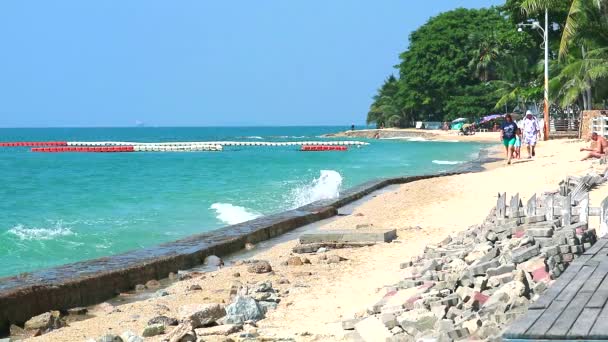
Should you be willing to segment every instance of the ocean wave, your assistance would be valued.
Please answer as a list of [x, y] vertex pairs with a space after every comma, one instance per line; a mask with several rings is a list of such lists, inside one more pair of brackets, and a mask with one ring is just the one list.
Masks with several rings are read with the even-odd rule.
[[21, 240], [50, 240], [60, 236], [67, 236], [76, 234], [69, 228], [61, 225], [63, 224], [59, 223], [55, 227], [51, 228], [28, 228], [20, 224], [8, 230], [7, 233], [11, 234], [17, 237]]
[[453, 161], [437, 160], [433, 160], [432, 163], [440, 165], [455, 165], [464, 163], [464, 161]]
[[314, 179], [308, 184], [295, 188], [289, 196], [294, 208], [298, 207], [320, 200], [336, 198], [338, 197], [342, 184], [343, 178], [337, 171], [329, 170], [321, 170], [319, 178]]
[[256, 139], [260, 140], [264, 138], [260, 136], [248, 136], [244, 138], [251, 139]]
[[216, 211], [216, 217], [221, 221], [227, 224], [231, 225], [240, 223], [254, 219], [261, 216], [261, 214], [252, 211], [246, 208], [240, 206], [236, 206], [229, 203], [213, 203], [210, 208]]

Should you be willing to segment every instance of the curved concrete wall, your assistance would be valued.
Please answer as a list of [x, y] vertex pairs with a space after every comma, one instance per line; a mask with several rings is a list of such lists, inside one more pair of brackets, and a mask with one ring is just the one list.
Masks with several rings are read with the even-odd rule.
[[70, 264], [48, 269], [0, 279], [0, 332], [6, 332], [11, 324], [22, 324], [31, 317], [52, 310], [65, 310], [75, 307], [92, 305], [102, 302], [149, 280], [166, 278], [170, 273], [200, 265], [207, 256], [214, 255], [223, 256], [243, 249], [246, 243], [255, 243], [272, 238], [299, 227], [337, 215], [337, 208], [352, 202], [388, 185], [406, 183], [429, 178], [452, 175], [457, 173], [444, 173], [433, 175], [391, 178], [371, 181], [345, 191], [336, 199], [315, 202], [297, 209], [263, 217], [250, 221], [153, 247], [133, 251], [118, 255]]

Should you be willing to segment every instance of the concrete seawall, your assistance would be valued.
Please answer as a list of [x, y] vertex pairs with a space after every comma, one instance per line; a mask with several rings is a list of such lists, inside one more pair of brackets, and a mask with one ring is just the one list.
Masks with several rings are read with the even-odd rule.
[[453, 175], [474, 170], [482, 161], [478, 160], [459, 172], [420, 176], [390, 178], [371, 181], [344, 191], [339, 198], [315, 202], [297, 209], [262, 217], [257, 219], [153, 247], [133, 251], [118, 255], [70, 264], [57, 267], [0, 279], [0, 333], [6, 332], [11, 324], [22, 324], [31, 317], [52, 310], [66, 310], [74, 307], [93, 305], [112, 298], [120, 293], [133, 289], [135, 285], [144, 283], [149, 280], [166, 278], [170, 273], [200, 265], [207, 256], [212, 255], [224, 256], [242, 250], [246, 243], [255, 243], [275, 237], [289, 231], [337, 215], [337, 209], [388, 185], [407, 183], [424, 179]]

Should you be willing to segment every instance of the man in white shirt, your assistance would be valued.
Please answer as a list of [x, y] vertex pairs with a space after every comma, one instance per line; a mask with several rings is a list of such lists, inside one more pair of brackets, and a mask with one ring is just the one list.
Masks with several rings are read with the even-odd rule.
[[526, 116], [523, 122], [523, 141], [526, 145], [529, 159], [535, 156], [535, 146], [537, 141], [540, 137], [540, 130], [539, 123], [530, 110], [526, 111]]

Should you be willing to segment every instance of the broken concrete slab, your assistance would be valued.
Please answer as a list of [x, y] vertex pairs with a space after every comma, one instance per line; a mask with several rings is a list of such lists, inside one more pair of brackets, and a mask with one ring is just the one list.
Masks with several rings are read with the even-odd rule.
[[322, 243], [337, 243], [341, 242], [345, 243], [354, 242], [390, 242], [397, 238], [395, 229], [368, 229], [364, 230], [343, 230], [321, 231], [302, 234], [299, 239], [301, 244]]

